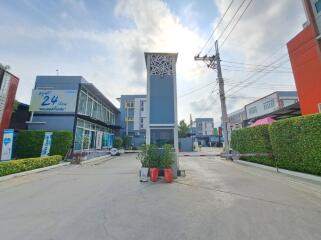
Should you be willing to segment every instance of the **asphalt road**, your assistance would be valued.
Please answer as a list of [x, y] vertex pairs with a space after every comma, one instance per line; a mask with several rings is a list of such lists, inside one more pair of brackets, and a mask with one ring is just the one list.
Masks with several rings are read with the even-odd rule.
[[187, 176], [171, 184], [159, 183], [139, 183], [137, 174], [139, 166], [134, 154], [130, 154], [97, 164], [65, 167], [14, 179], [0, 183], [0, 240], [57, 240], [122, 239], [126, 240], [163, 239], [222, 239], [226, 240], [237, 239], [276, 239], [321, 239], [321, 185], [311, 182], [215, 158], [200, 157], [180, 158], [181, 168], [186, 169]]

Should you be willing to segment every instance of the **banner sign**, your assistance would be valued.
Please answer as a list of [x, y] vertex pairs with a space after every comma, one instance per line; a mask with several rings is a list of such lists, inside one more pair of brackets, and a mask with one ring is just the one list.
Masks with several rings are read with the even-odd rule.
[[50, 152], [50, 150], [52, 139], [52, 134], [54, 133], [50, 132], [45, 132], [45, 133], [42, 149], [41, 153], [41, 157], [46, 156], [48, 156]]
[[2, 151], [1, 154], [1, 160], [11, 160], [12, 158], [13, 138], [14, 140], [14, 129], [5, 129], [3, 135]]
[[103, 133], [102, 131], [97, 131], [96, 134], [96, 149], [100, 150], [102, 147]]
[[34, 89], [32, 92], [31, 102], [29, 108], [31, 112], [37, 112], [37, 111], [53, 113], [62, 112], [75, 112], [77, 96], [77, 90], [44, 90]]

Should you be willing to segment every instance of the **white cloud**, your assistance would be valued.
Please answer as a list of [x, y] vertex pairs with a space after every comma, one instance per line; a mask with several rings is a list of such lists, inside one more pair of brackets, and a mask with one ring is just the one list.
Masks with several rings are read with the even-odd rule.
[[[71, 74], [82, 75], [97, 86], [104, 93], [109, 97], [115, 98], [122, 94], [146, 93], [146, 72], [143, 52], [150, 51], [179, 52], [177, 68], [178, 76], [178, 96], [216, 80], [216, 73], [206, 68], [203, 63], [195, 62], [193, 58], [206, 40], [200, 37], [203, 33], [195, 27], [195, 22], [187, 26], [187, 22], [182, 23], [179, 18], [172, 13], [165, 2], [158, 0], [118, 0], [114, 12], [117, 21], [129, 23], [125, 28], [122, 24], [116, 29], [109, 29], [105, 31], [85, 30], [81, 28], [67, 29], [62, 28], [58, 31], [48, 26], [0, 26], [0, 33], [6, 33], [0, 40], [0, 46], [5, 46], [9, 43], [14, 43], [33, 48], [39, 46], [39, 50], [34, 52], [32, 56], [24, 56], [18, 53], [9, 55], [6, 59], [21, 78], [18, 94], [18, 98], [28, 103], [35, 76], [39, 74], [55, 74], [55, 69], [59, 67], [61, 74]], [[304, 12], [299, 0], [284, 0], [280, 1], [260, 0], [254, 0], [253, 4], [231, 36], [230, 41], [224, 47], [222, 54], [222, 59], [232, 58], [236, 60], [256, 63], [265, 56], [290, 39], [292, 35], [298, 32], [304, 20]], [[195, 118], [200, 115], [213, 116], [218, 119], [220, 115], [220, 106], [218, 97], [216, 93], [212, 94], [213, 86], [211, 85], [199, 91], [178, 99], [179, 118], [189, 119], [190, 111]], [[88, 11], [85, 1], [65, 0], [65, 4], [72, 8], [78, 8], [82, 11]], [[228, 99], [228, 108], [232, 110], [243, 105], [247, 100]], [[239, 81], [245, 77], [238, 72], [230, 73], [224, 71], [224, 77]], [[229, 1], [219, 0], [215, 1], [221, 13], [225, 10]], [[263, 94], [268, 90], [253, 90], [241, 93], [245, 96]], [[44, 42], [49, 43], [52, 47], [40, 48]], [[60, 51], [56, 53], [52, 52], [53, 46]], [[82, 58], [75, 57], [78, 52], [82, 53]], [[213, 20], [213, 25], [217, 22], [218, 17]], [[186, 7], [185, 11], [190, 11], [190, 8]], [[100, 50], [91, 50], [95, 47]], [[234, 4], [234, 12], [237, 4]], [[293, 81], [291, 75], [289, 81]]]
[[[267, 65], [284, 54], [286, 55], [286, 49], [285, 44], [297, 33], [301, 30], [302, 23], [305, 21], [304, 11], [300, 0], [284, 0], [280, 1], [262, 0], [254, 0], [224, 46], [221, 51], [221, 59], [256, 64], [263, 64]], [[269, 90], [266, 86], [275, 85], [276, 87], [285, 84], [292, 85], [287, 88], [294, 91], [294, 82], [292, 74], [270, 74], [265, 77], [256, 81], [255, 88], [245, 88], [238, 93], [239, 96], [254, 96], [261, 97], [274, 91], [272, 86]], [[234, 82], [239, 83], [248, 76], [254, 73], [231, 72], [223, 69], [223, 75], [228, 79], [232, 79], [232, 81], [228, 81], [225, 90], [234, 87], [237, 89]], [[222, 24], [214, 36], [218, 37], [231, 19], [237, 8], [241, 4], [242, 0], [235, 0], [230, 10], [224, 19]], [[251, 102], [251, 99], [243, 98], [231, 98], [227, 100], [227, 105], [229, 112], [242, 107], [247, 102]], [[223, 0], [213, 0], [222, 16], [230, 2]], [[218, 43], [221, 43], [236, 21], [234, 20]], [[249, 1], [247, 0], [237, 16], [238, 17]], [[284, 48], [272, 57], [270, 56], [278, 50], [283, 46]], [[214, 22], [219, 21], [215, 18]], [[257, 79], [254, 76], [253, 80]], [[279, 87], [283, 89], [286, 87]], [[284, 66], [289, 67], [289, 65]]]

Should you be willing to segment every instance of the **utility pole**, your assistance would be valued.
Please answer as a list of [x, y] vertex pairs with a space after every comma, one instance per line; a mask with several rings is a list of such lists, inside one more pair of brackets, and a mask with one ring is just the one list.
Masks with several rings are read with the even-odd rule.
[[217, 71], [217, 78], [219, 86], [219, 92], [221, 105], [221, 109], [222, 119], [221, 117], [222, 122], [222, 126], [224, 142], [224, 146], [223, 151], [228, 153], [229, 149], [227, 127], [227, 123], [228, 121], [225, 95], [224, 86], [224, 82], [222, 74], [221, 65], [220, 55], [219, 53], [218, 42], [216, 39], [215, 44], [215, 55], [211, 56], [204, 55], [206, 56], [201, 57], [198, 55], [194, 57], [195, 62], [196, 61], [204, 61], [207, 65], [209, 68], [216, 69]]

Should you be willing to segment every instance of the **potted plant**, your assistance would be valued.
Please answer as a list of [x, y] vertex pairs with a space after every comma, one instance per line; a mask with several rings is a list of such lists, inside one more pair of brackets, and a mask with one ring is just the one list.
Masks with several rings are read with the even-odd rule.
[[149, 161], [148, 150], [148, 145], [145, 145], [145, 144], [140, 147], [140, 151], [137, 156], [137, 159], [141, 162], [140, 177], [140, 181], [143, 182], [147, 182], [148, 180]]
[[148, 157], [149, 161], [150, 173], [150, 179], [152, 182], [156, 182], [158, 180], [159, 170], [159, 166], [160, 162], [159, 160], [160, 156], [159, 153], [159, 149], [154, 145], [149, 145], [147, 152]]
[[164, 178], [165, 182], [170, 183], [173, 181], [173, 172], [171, 167], [174, 162], [173, 155], [173, 150], [172, 145], [168, 144], [164, 144], [166, 145], [163, 145], [163, 150], [161, 155], [160, 164], [163, 169], [164, 173]]

